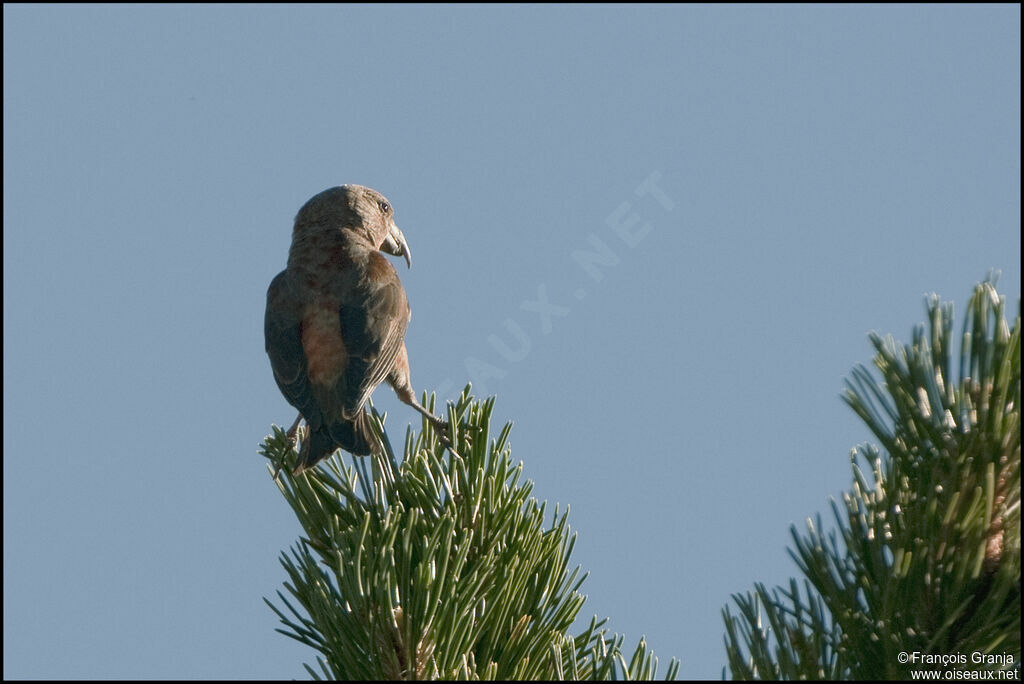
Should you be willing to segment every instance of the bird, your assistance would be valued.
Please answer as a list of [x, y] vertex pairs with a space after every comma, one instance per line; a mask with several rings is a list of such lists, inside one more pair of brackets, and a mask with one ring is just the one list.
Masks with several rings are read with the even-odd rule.
[[411, 269], [411, 253], [406, 238], [395, 222], [393, 206], [380, 192], [360, 185], [344, 185], [328, 188], [307, 201], [295, 217], [287, 265], [272, 281], [268, 289], [265, 319], [265, 343], [275, 381], [287, 401], [300, 412], [288, 434], [293, 439], [302, 418], [307, 426], [293, 474], [297, 476], [340, 448], [358, 456], [369, 455], [377, 449], [365, 405], [375, 388], [386, 380], [400, 399], [432, 422], [446, 445], [446, 422], [436, 417], [418, 402], [411, 384], [408, 353], [404, 340], [412, 312], [396, 268], [381, 252], [402, 258]]

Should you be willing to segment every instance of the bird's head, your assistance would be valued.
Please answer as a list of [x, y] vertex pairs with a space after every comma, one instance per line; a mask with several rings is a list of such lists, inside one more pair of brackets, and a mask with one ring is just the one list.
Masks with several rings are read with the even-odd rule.
[[411, 268], [411, 253], [405, 237], [394, 221], [394, 211], [390, 202], [380, 193], [370, 188], [358, 185], [343, 185], [330, 188], [314, 196], [300, 209], [295, 221], [296, 232], [305, 227], [325, 227], [350, 230], [368, 241], [374, 248], [396, 256], [403, 257]]

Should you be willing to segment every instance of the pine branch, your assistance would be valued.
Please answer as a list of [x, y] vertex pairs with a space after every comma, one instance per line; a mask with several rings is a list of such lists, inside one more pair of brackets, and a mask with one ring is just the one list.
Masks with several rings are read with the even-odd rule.
[[916, 665], [900, 663], [900, 653], [990, 655], [999, 657], [960, 665], [961, 669], [1009, 669], [1020, 660], [1020, 310], [1011, 329], [1004, 318], [1004, 302], [989, 280], [976, 286], [962, 327], [958, 376], [953, 376], [953, 308], [933, 297], [928, 301], [929, 327], [915, 329], [911, 345], [900, 346], [890, 337], [871, 336], [881, 383], [864, 367], [855, 368], [843, 397], [882, 445], [861, 445], [850, 454], [854, 483], [841, 504], [831, 503], [839, 532], [823, 533], [820, 517], [801, 535], [794, 526], [792, 555], [806, 579], [802, 596], [794, 579], [787, 590], [768, 591], [759, 584], [754, 594], [733, 595], [740, 615], [724, 610], [729, 667], [734, 678], [904, 679]]
[[[520, 481], [523, 464], [512, 465], [508, 441], [511, 423], [491, 440], [490, 421], [494, 399], [475, 403], [467, 387], [456, 404], [447, 408], [456, 454], [447, 453], [429, 423], [419, 435], [407, 432], [401, 464], [396, 459], [378, 413], [372, 418], [382, 447], [380, 454], [345, 465], [339, 453], [297, 478], [290, 475], [296, 452], [283, 431], [277, 426], [261, 448], [272, 473], [279, 470], [278, 487], [301, 522], [305, 535], [280, 561], [287, 572], [286, 593], [278, 592], [279, 605], [266, 601], [284, 626], [278, 631], [318, 651], [317, 668], [305, 666], [315, 679], [650, 679], [656, 675], [657, 661], [641, 640], [628, 663], [621, 651], [622, 638], [607, 633], [596, 619], [577, 638], [567, 635], [585, 600], [579, 590], [586, 576], [568, 564], [575, 537], [557, 506], [548, 526], [546, 506], [531, 498], [532, 483]], [[667, 675], [674, 678], [679, 665], [673, 660]]]

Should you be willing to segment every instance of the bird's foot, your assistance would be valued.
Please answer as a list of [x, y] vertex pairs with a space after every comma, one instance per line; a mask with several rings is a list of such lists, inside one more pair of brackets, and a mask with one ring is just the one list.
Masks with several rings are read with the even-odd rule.
[[[439, 440], [443, 447], [457, 457], [462, 458], [454, 447], [453, 438], [453, 433], [449, 422], [432, 416], [429, 421], [434, 428]], [[460, 430], [476, 433], [481, 431], [480, 427], [460, 424]]]
[[434, 429], [438, 439], [445, 448], [454, 453], [453, 442], [451, 438], [452, 434], [449, 422], [428, 414], [424, 414], [428, 421]]
[[449, 437], [450, 433], [450, 426], [447, 421], [434, 417], [428, 419], [437, 434], [440, 441], [447, 447], [451, 447], [451, 441]]
[[302, 416], [300, 413], [291, 426], [286, 432], [286, 436], [292, 444], [294, 446], [299, 438], [300, 424], [302, 420]]

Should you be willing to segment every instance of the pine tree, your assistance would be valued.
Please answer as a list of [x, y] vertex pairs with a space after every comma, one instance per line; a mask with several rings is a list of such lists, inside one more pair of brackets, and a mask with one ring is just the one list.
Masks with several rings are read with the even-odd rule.
[[[568, 634], [585, 600], [579, 590], [586, 576], [568, 566], [575, 535], [570, 533], [566, 514], [556, 510], [548, 526], [546, 507], [530, 497], [532, 483], [520, 481], [523, 465], [511, 464], [508, 423], [493, 441], [489, 435], [493, 398], [474, 402], [468, 385], [458, 402], [447, 409], [457, 455], [446, 452], [429, 423], [417, 437], [407, 432], [403, 460], [399, 464], [385, 435], [382, 418], [374, 413], [373, 425], [383, 448], [379, 455], [344, 463], [339, 452], [319, 467], [292, 478], [293, 446], [277, 426], [262, 446], [281, 489], [306, 534], [281, 560], [289, 578], [277, 604], [267, 601], [285, 628], [277, 630], [319, 651], [317, 667], [305, 666], [311, 677], [333, 679], [649, 679], [655, 676], [658, 662], [641, 639], [628, 661], [622, 651], [623, 637], [608, 634], [596, 617], [578, 636]], [[679, 663], [671, 661], [667, 678], [674, 678]]]
[[917, 326], [911, 344], [900, 347], [889, 337], [871, 336], [881, 383], [863, 366], [855, 369], [843, 396], [881, 445], [862, 445], [852, 451], [853, 485], [841, 504], [831, 503], [839, 532], [824, 533], [820, 515], [802, 533], [791, 527], [795, 550], [789, 550], [805, 579], [771, 591], [759, 583], [753, 592], [733, 596], [739, 615], [724, 609], [728, 666], [733, 679], [907, 679], [911, 670], [941, 670], [946, 678], [969, 678], [952, 670], [1011, 670], [1020, 668], [1020, 304], [1011, 330], [1004, 317], [1004, 302], [989, 279], [977, 286], [969, 303], [960, 338], [959, 365], [954, 365], [953, 307], [932, 296], [927, 304], [929, 327]]

